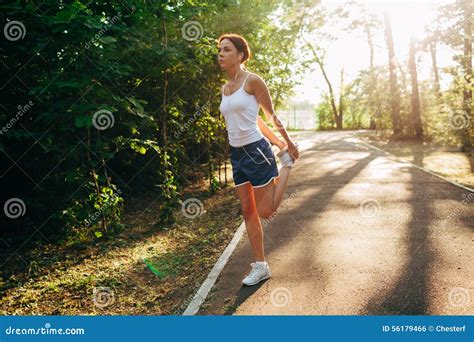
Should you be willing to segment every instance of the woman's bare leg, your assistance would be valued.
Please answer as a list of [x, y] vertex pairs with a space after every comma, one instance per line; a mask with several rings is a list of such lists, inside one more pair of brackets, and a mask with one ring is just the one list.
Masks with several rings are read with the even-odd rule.
[[242, 212], [246, 227], [247, 232], [256, 261], [265, 261], [264, 252], [263, 230], [258, 212], [256, 206], [253, 188], [249, 182], [236, 187], [236, 190], [240, 200], [242, 208]]
[[284, 195], [286, 191], [288, 184], [289, 178], [292, 168], [284, 166], [280, 169], [279, 173], [279, 177], [265, 186], [258, 188], [254, 188], [254, 194], [257, 210], [260, 217], [264, 218], [268, 218], [275, 212], [276, 212], [282, 201]]

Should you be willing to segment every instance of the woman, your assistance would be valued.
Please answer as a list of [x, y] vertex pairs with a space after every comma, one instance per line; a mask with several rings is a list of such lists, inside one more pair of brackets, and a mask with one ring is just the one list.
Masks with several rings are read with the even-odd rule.
[[[242, 212], [256, 262], [251, 264], [252, 268], [251, 272], [243, 279], [242, 283], [247, 286], [254, 285], [263, 280], [270, 278], [271, 274], [268, 264], [265, 260], [264, 252], [263, 233], [260, 217], [267, 219], [277, 210], [283, 198], [294, 161], [299, 157], [297, 146], [292, 142], [283, 126], [275, 114], [268, 89], [265, 83], [258, 75], [248, 72], [243, 65], [250, 57], [250, 50], [247, 42], [242, 36], [235, 34], [222, 34], [218, 40], [218, 61], [222, 69], [227, 72], [229, 80], [222, 88], [222, 100], [220, 106], [220, 110], [225, 119], [231, 152], [231, 161], [235, 186], [242, 206]], [[280, 140], [258, 115], [261, 106], [269, 121], [273, 123], [285, 141]], [[283, 167], [278, 171], [275, 158], [270, 143], [278, 146], [281, 151], [277, 154]]]

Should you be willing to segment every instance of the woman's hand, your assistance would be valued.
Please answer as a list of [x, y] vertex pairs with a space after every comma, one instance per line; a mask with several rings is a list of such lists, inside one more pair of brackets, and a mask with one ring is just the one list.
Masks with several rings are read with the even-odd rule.
[[288, 150], [289, 153], [291, 157], [295, 160], [299, 158], [299, 153], [297, 143], [295, 144], [290, 140], [287, 146]]

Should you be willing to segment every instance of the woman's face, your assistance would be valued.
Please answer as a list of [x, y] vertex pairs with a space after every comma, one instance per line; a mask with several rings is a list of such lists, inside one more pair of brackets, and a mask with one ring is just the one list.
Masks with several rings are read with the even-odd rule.
[[233, 44], [229, 39], [223, 39], [218, 45], [218, 62], [222, 69], [226, 69], [236, 64], [236, 63], [240, 64], [241, 59], [243, 56], [243, 54], [238, 52], [236, 48]]

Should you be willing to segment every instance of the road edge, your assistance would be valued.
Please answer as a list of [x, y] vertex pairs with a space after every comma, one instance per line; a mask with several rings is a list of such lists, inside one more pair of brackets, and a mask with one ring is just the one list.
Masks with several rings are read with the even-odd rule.
[[244, 233], [245, 229], [245, 222], [242, 222], [238, 228], [232, 239], [227, 246], [213, 267], [205, 280], [202, 284], [185, 310], [182, 315], [185, 316], [189, 316], [196, 315], [204, 302], [215, 283], [222, 270], [227, 263], [230, 257], [240, 241]]

